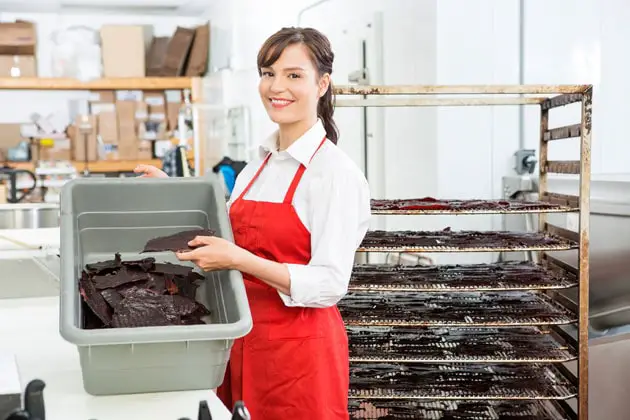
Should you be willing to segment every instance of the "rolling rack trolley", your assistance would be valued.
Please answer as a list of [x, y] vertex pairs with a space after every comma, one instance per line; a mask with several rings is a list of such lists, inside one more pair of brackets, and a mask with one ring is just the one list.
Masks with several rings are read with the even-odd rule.
[[[463, 231], [369, 231], [358, 252], [507, 252], [538, 251], [538, 262], [518, 261], [483, 264], [415, 266], [356, 264], [347, 296], [338, 304], [348, 331], [350, 346], [350, 418], [377, 419], [429, 419], [452, 418], [489, 419], [503, 418], [588, 420], [589, 199], [591, 140], [592, 85], [555, 86], [345, 86], [336, 88], [336, 95], [351, 95], [355, 98], [338, 98], [337, 107], [537, 105], [540, 110], [539, 202], [499, 200], [372, 200], [372, 213], [379, 215], [482, 214], [537, 213], [539, 224], [537, 232]], [[580, 161], [554, 161], [548, 159], [549, 141], [579, 137]], [[581, 102], [581, 121], [574, 125], [549, 129], [550, 110]], [[579, 174], [579, 195], [571, 196], [548, 191], [548, 174]], [[578, 213], [578, 232], [550, 223], [551, 213]], [[570, 250], [577, 258], [577, 268], [552, 253]], [[559, 291], [577, 288], [577, 303], [565, 298]], [[447, 94], [473, 95], [473, 97], [451, 97]]]

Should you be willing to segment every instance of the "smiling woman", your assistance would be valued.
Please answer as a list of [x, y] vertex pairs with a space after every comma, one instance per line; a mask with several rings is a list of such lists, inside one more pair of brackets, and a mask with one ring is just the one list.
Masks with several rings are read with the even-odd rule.
[[248, 164], [239, 175], [228, 204], [235, 242], [233, 248], [217, 238], [208, 239], [208, 245], [197, 249], [192, 261], [204, 268], [235, 268], [243, 273], [254, 324], [251, 333], [234, 343], [225, 379], [217, 393], [229, 408], [238, 400], [244, 400], [254, 420], [289, 418], [327, 420], [348, 420], [348, 343], [345, 328], [336, 304], [346, 293], [356, 251], [368, 228], [370, 217], [370, 198], [368, 184], [363, 174], [350, 158], [336, 146], [339, 136], [333, 117], [333, 100], [331, 78], [334, 56], [328, 38], [313, 28], [283, 28], [264, 43], [258, 55], [259, 93], [270, 119], [278, 124], [278, 130], [261, 144], [259, 157]]

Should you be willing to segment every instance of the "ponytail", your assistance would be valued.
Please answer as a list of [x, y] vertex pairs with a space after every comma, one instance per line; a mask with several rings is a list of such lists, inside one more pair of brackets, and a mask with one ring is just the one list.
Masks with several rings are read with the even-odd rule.
[[332, 143], [337, 144], [339, 136], [338, 129], [333, 118], [334, 110], [334, 106], [333, 87], [331, 82], [326, 92], [319, 100], [317, 111], [318, 117], [321, 119], [326, 132], [327, 137]]

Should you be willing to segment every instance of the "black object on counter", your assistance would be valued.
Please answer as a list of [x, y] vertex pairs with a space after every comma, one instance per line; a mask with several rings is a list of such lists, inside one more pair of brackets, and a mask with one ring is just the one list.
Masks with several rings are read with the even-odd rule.
[[237, 401], [235, 404], [234, 409], [232, 415], [232, 420], [251, 420], [251, 417], [247, 409], [242, 401]]
[[207, 401], [204, 400], [199, 403], [198, 418], [198, 420], [212, 420], [212, 418]]
[[[7, 177], [9, 181], [9, 195], [7, 198], [8, 203], [18, 203], [24, 199], [37, 188], [37, 180], [36, 175], [32, 172], [27, 170], [10, 168], [12, 167], [0, 167], [0, 179]], [[33, 185], [27, 188], [25, 192], [20, 195], [18, 192], [17, 183], [18, 177], [22, 174], [27, 174], [33, 181]]]
[[9, 416], [4, 420], [45, 420], [45, 408], [43, 395], [43, 391], [45, 387], [45, 382], [36, 379], [31, 381], [27, 386], [24, 393], [24, 409], [17, 410], [9, 414]]

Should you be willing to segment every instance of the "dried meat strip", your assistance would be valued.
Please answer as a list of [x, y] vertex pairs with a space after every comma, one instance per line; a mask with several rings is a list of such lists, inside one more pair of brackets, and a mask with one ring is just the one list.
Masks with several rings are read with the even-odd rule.
[[113, 317], [112, 326], [116, 328], [146, 327], [153, 326], [165, 326], [172, 325], [172, 320], [160, 305], [151, 300], [127, 297], [119, 305], [118, 309]]
[[121, 265], [132, 268], [138, 268], [144, 272], [148, 272], [154, 269], [155, 263], [155, 258], [151, 257], [132, 261], [123, 261]]
[[123, 296], [117, 291], [114, 289], [105, 289], [100, 292], [103, 297], [108, 304], [109, 304], [112, 309], [115, 309], [119, 303], [123, 300]]
[[79, 284], [80, 291], [81, 295], [88, 306], [97, 317], [107, 326], [112, 322], [112, 311], [111, 309], [103, 297], [96, 289], [90, 279], [87, 272], [83, 271]]
[[149, 280], [150, 278], [150, 274], [143, 271], [131, 271], [128, 267], [124, 266], [116, 272], [111, 274], [94, 276], [93, 281], [96, 289], [104, 289], [115, 288], [126, 284]]
[[390, 399], [349, 399], [350, 418], [355, 419], [374, 420], [431, 419], [454, 420], [567, 420], [570, 417], [559, 414], [549, 401], [471, 401], [433, 401]]
[[204, 324], [203, 317], [210, 314], [208, 308], [196, 301], [195, 296], [200, 283], [205, 277], [194, 271], [192, 267], [167, 263], [155, 263], [155, 258], [147, 258], [131, 261], [122, 261], [118, 252], [113, 260], [100, 262], [89, 265], [79, 281], [79, 290], [82, 296], [83, 328], [125, 328], [155, 326]]
[[179, 276], [186, 276], [193, 271], [193, 267], [168, 263], [155, 263], [154, 267], [152, 268], [151, 272], [154, 272], [164, 274], [171, 274]]
[[494, 249], [532, 247], [555, 247], [576, 246], [574, 242], [535, 232], [470, 231], [451, 231], [449, 227], [441, 231], [387, 231], [379, 230], [369, 231], [362, 242], [361, 247], [366, 248], [392, 248], [409, 247], [420, 248], [424, 247], [431, 248], [480, 248], [485, 247]]
[[110, 260], [89, 264], [86, 265], [86, 270], [91, 274], [105, 274], [110, 273], [119, 269], [122, 265], [121, 257], [120, 253], [115, 253], [115, 260]]
[[548, 202], [536, 201], [502, 200], [486, 200], [472, 199], [468, 200], [446, 199], [437, 199], [430, 197], [423, 198], [403, 199], [375, 199], [371, 200], [371, 206], [373, 211], [388, 211], [392, 210], [413, 211], [430, 211], [441, 210], [445, 211], [449, 210], [456, 211], [479, 210], [491, 210], [514, 211], [535, 209], [536, 210], [553, 209], [561, 207]]
[[147, 242], [142, 253], [151, 252], [171, 251], [176, 252], [191, 250], [195, 248], [189, 246], [188, 243], [198, 236], [215, 236], [216, 232], [209, 229], [196, 229], [176, 233], [172, 235], [154, 238]]

